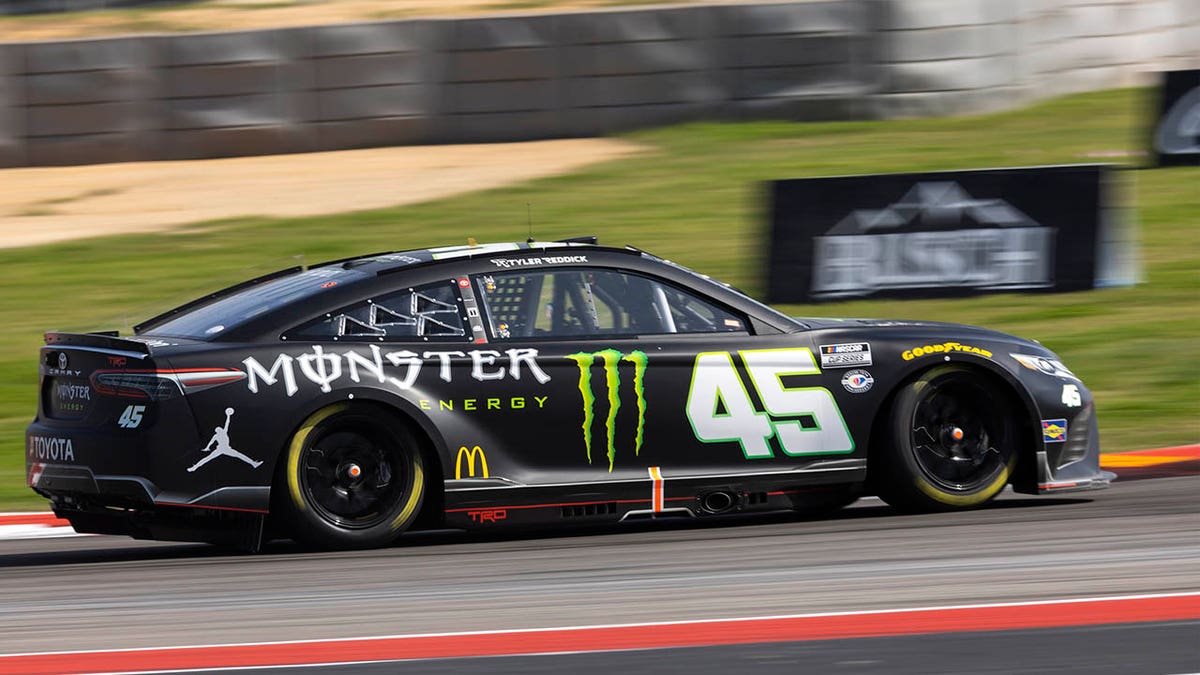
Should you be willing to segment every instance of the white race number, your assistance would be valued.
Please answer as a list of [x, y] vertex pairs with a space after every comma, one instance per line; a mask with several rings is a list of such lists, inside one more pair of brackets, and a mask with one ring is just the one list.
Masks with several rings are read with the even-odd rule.
[[129, 405], [124, 411], [118, 421], [118, 427], [129, 429], [137, 428], [142, 421], [146, 405]]
[[824, 387], [788, 387], [781, 378], [785, 376], [816, 376], [821, 374], [810, 349], [780, 349], [746, 350], [738, 352], [765, 411], [756, 410], [729, 352], [708, 352], [699, 354], [696, 359], [686, 407], [687, 415], [697, 438], [704, 442], [739, 442], [747, 459], [769, 458], [774, 456], [769, 439], [776, 437], [780, 447], [787, 456], [850, 453], [855, 446], [832, 394]]

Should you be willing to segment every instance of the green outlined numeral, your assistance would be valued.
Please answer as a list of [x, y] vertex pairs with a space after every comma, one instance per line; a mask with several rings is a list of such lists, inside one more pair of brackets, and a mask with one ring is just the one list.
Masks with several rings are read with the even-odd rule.
[[705, 352], [696, 356], [686, 407], [686, 412], [696, 438], [705, 443], [738, 442], [747, 460], [775, 457], [769, 440], [774, 437], [785, 455], [845, 454], [854, 451], [855, 445], [832, 394], [824, 387], [788, 387], [783, 383], [782, 376], [819, 376], [820, 371], [810, 349], [805, 348], [744, 350], [738, 352], [765, 411], [756, 410], [729, 352]]

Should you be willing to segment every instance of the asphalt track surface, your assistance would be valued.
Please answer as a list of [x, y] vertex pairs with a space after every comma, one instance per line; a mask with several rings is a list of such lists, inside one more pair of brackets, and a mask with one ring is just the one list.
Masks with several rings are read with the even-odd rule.
[[[831, 518], [812, 521], [780, 516], [648, 524], [597, 530], [485, 537], [446, 533], [412, 535], [392, 549], [351, 553], [309, 553], [279, 542], [259, 556], [233, 555], [204, 546], [153, 544], [105, 536], [5, 542], [0, 557], [0, 653], [198, 645], [800, 614], [1200, 591], [1200, 476], [1118, 482], [1106, 491], [1049, 497], [1006, 494], [989, 508], [967, 513], [906, 516], [868, 499]], [[660, 670], [666, 662], [690, 672], [721, 672], [758, 663], [780, 673], [797, 663], [823, 664], [810, 672], [1027, 672], [1035, 663], [1013, 658], [1014, 644], [1061, 661], [1069, 672], [1200, 672], [1200, 624], [1186, 621], [1118, 627], [1098, 627], [677, 649], [582, 655], [528, 656], [408, 663], [417, 672], [598, 672], [609, 669]], [[354, 673], [397, 672], [379, 665], [335, 668]], [[918, 659], [914, 665], [877, 659], [906, 652]], [[985, 663], [970, 665], [971, 655], [993, 657]]]

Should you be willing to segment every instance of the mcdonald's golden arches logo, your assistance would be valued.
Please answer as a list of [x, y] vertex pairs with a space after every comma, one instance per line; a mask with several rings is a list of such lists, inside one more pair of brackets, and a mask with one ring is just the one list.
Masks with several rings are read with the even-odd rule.
[[481, 478], [489, 478], [489, 471], [485, 451], [477, 445], [469, 449], [465, 446], [461, 446], [458, 451], [455, 464], [455, 479], [462, 479], [463, 460], [465, 456], [466, 460], [468, 476], [472, 478], [476, 477], [476, 456], [479, 460]]

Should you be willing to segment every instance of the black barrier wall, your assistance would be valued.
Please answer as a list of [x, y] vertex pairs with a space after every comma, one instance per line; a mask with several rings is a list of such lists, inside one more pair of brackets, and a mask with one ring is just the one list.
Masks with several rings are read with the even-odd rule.
[[1129, 84], [1149, 68], [1200, 66], [1200, 1], [1184, 0], [834, 0], [767, 4], [703, 4], [578, 13], [408, 21], [240, 32], [0, 44], [0, 166], [44, 165], [282, 153], [399, 144], [492, 141], [599, 135], [639, 127], [700, 119], [844, 119], [946, 114], [1007, 108], [1050, 95]]
[[942, 297], [1006, 291], [1074, 291], [1133, 281], [1131, 275], [1103, 261], [1130, 258], [1132, 242], [1116, 234], [1109, 213], [1114, 207], [1105, 165], [1056, 166], [908, 174], [890, 174], [785, 180], [771, 183], [771, 224], [767, 301], [793, 303], [878, 297]]
[[1200, 165], [1200, 70], [1165, 72], [1160, 90], [1160, 108], [1158, 117], [1152, 133], [1151, 145], [1159, 166], [1180, 165]]

